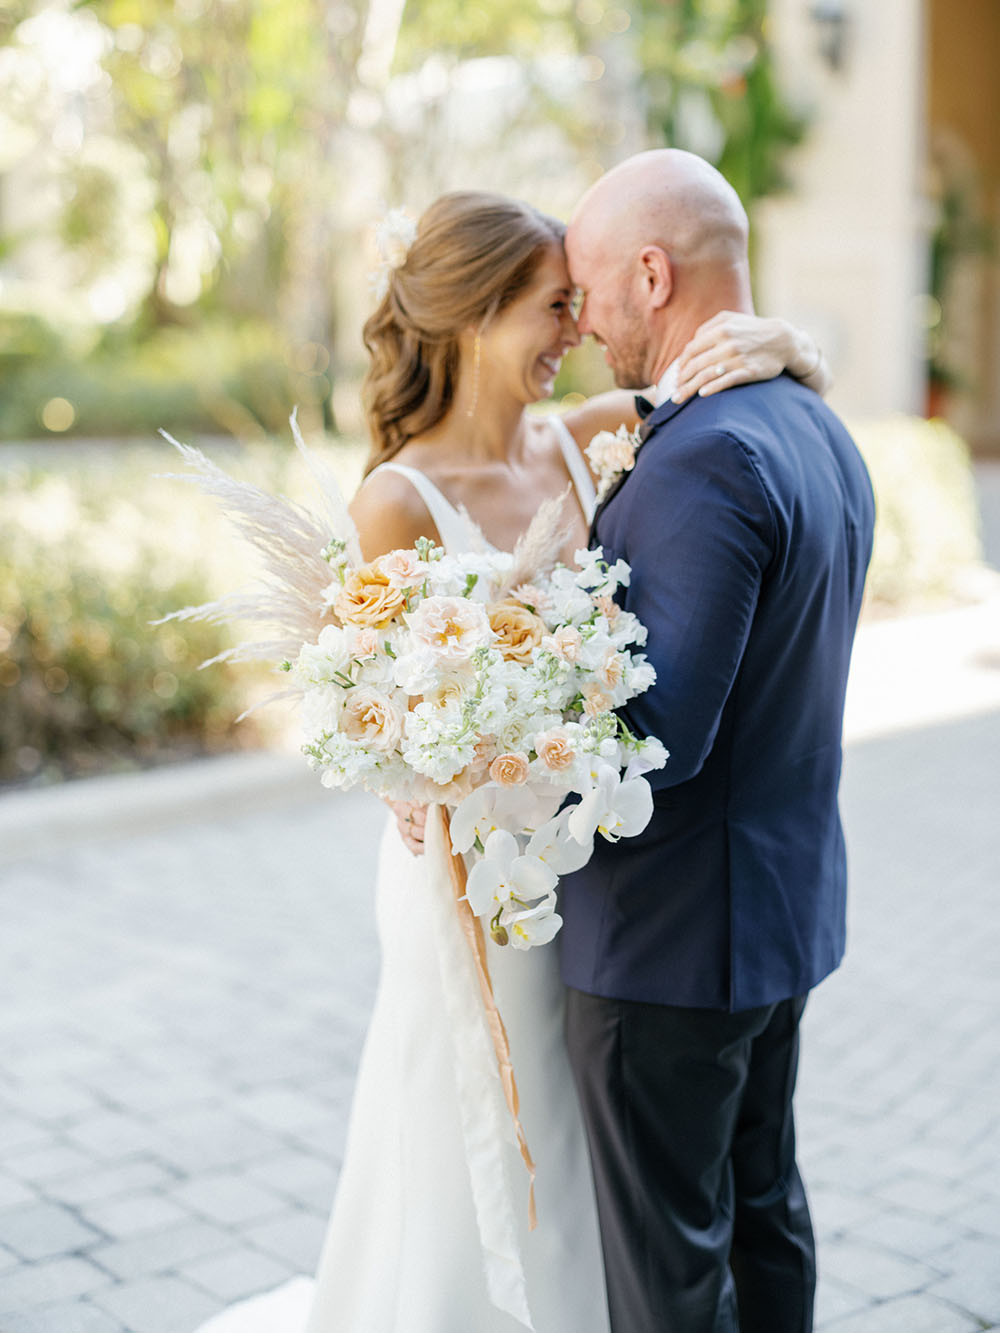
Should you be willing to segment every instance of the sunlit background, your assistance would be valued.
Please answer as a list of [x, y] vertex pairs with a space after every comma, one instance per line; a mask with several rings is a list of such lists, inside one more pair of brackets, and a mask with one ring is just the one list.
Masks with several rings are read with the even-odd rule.
[[[294, 493], [301, 484], [285, 425], [293, 404], [351, 488], [364, 450], [358, 390], [365, 365], [359, 330], [370, 306], [371, 224], [389, 205], [419, 210], [442, 190], [478, 185], [517, 194], [563, 217], [595, 176], [631, 152], [665, 143], [690, 148], [719, 165], [751, 211], [757, 308], [802, 323], [822, 343], [837, 379], [831, 402], [854, 426], [880, 490], [880, 529], [868, 614], [896, 613], [978, 596], [980, 550], [970, 453], [1000, 457], [1000, 11], [995, 0], [539, 0], [109, 0], [0, 5], [0, 685], [0, 783], [40, 782], [267, 740], [266, 724], [232, 724], [247, 695], [268, 685], [222, 668], [194, 669], [227, 642], [217, 628], [149, 628], [149, 620], [247, 576], [217, 517], [178, 484], [153, 478], [173, 464], [156, 428], [218, 448], [237, 471]], [[606, 387], [604, 363], [584, 350], [569, 359], [557, 387], [562, 398]]]

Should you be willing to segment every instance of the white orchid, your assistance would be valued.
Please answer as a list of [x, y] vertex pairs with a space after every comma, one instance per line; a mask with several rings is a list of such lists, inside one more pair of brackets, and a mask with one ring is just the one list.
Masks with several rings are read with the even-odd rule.
[[559, 875], [571, 873], [583, 867], [593, 854], [593, 834], [587, 841], [580, 841], [569, 830], [569, 820], [578, 806], [568, 806], [540, 827], [529, 840], [526, 851], [528, 855], [536, 857]]
[[513, 904], [516, 909], [527, 909], [552, 893], [558, 881], [558, 875], [536, 856], [522, 854], [517, 838], [505, 830], [497, 828], [486, 840], [482, 858], [473, 867], [468, 876], [466, 895], [474, 913], [479, 916], [493, 916], [508, 904]]
[[451, 818], [451, 838], [453, 851], [458, 854], [468, 851], [478, 843], [483, 847], [494, 831], [505, 830], [511, 834], [523, 831], [532, 832], [555, 812], [562, 799], [560, 795], [541, 791], [529, 784], [513, 787], [503, 787], [491, 782], [476, 789], [457, 806]]
[[554, 909], [555, 897], [553, 893], [535, 907], [513, 911], [508, 907], [503, 909], [500, 915], [499, 925], [506, 930], [509, 942], [515, 949], [524, 950], [550, 942], [562, 927], [562, 918]]
[[652, 793], [648, 783], [641, 778], [633, 778], [623, 781], [617, 769], [609, 764], [603, 764], [598, 771], [595, 784], [572, 811], [568, 821], [568, 829], [579, 842], [586, 843], [598, 832], [608, 841], [615, 842], [621, 838], [634, 836], [642, 831], [650, 821], [653, 809]]

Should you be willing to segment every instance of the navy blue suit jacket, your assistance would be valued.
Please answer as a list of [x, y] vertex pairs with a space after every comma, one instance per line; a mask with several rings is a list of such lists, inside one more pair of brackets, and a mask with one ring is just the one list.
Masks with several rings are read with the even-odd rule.
[[647, 655], [658, 673], [655, 687], [627, 705], [626, 719], [636, 733], [657, 735], [671, 753], [665, 769], [649, 775], [654, 791], [654, 816], [643, 834], [612, 845], [599, 836], [589, 865], [561, 881], [561, 968], [566, 984], [602, 997], [739, 1011], [805, 993], [840, 963], [845, 943], [846, 861], [838, 804], [842, 717], [850, 653], [872, 544], [875, 507], [867, 470], [846, 429], [820, 397], [785, 375], [775, 380], [655, 409], [633, 470], [597, 513], [593, 533], [609, 561], [623, 557], [632, 567], [631, 585], [618, 596], [648, 627]]

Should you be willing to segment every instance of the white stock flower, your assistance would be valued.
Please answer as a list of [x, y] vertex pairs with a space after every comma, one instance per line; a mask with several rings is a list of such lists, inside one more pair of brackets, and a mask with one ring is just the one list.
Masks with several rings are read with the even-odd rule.
[[647, 772], [664, 768], [670, 754], [656, 737], [648, 737], [638, 742], [638, 748], [628, 751], [627, 765], [622, 782], [641, 776]]
[[346, 676], [351, 660], [351, 639], [349, 633], [341, 626], [327, 625], [321, 631], [315, 644], [303, 644], [292, 668], [292, 673], [297, 682], [305, 687], [333, 683], [337, 675]]
[[626, 684], [630, 697], [642, 693], [650, 688], [656, 681], [656, 669], [641, 655], [633, 659], [632, 665], [626, 670]]
[[482, 859], [474, 865], [468, 876], [467, 898], [476, 916], [491, 915], [510, 901], [520, 908], [527, 908], [550, 893], [559, 881], [557, 875], [537, 857], [522, 854], [517, 839], [504, 829], [497, 829], [487, 838]]

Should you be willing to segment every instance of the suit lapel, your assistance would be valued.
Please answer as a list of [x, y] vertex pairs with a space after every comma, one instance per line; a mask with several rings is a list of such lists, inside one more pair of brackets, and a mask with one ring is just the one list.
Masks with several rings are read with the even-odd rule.
[[[694, 398], [688, 398], [681, 405], [668, 400], [657, 407], [643, 422], [640, 428], [641, 440], [641, 448], [647, 448], [649, 437], [673, 420]], [[631, 471], [624, 471], [595, 510], [588, 534], [588, 545], [592, 546], [595, 542], [597, 521], [608, 505], [626, 483], [634, 471], [634, 467]]]

